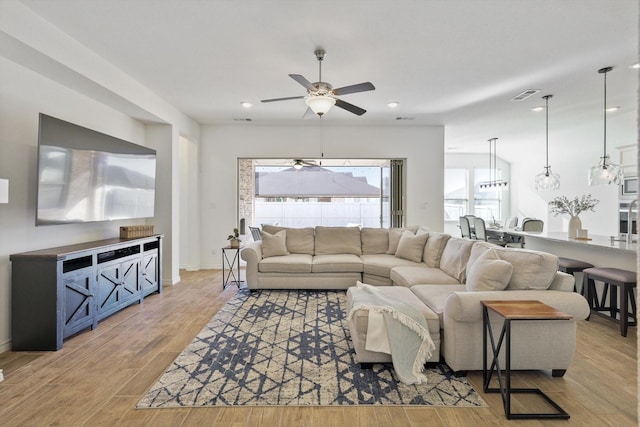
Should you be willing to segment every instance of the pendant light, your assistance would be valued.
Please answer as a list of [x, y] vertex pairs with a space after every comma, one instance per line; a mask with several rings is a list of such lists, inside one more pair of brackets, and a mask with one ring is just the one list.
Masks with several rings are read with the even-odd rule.
[[497, 157], [497, 151], [496, 142], [498, 138], [492, 138], [488, 140], [489, 144], [489, 180], [480, 183], [479, 186], [481, 192], [497, 191], [508, 190], [508, 182], [504, 180], [498, 180]]
[[552, 172], [549, 163], [549, 126], [548, 113], [549, 99], [554, 95], [546, 95], [542, 97], [545, 99], [546, 123], [546, 164], [544, 168], [546, 170], [535, 176], [535, 190], [554, 190], [559, 189], [560, 184], [559, 175]]
[[604, 152], [599, 163], [589, 169], [589, 186], [604, 185], [618, 185], [622, 183], [623, 179], [622, 169], [617, 165], [611, 162], [610, 157], [607, 153], [606, 148], [607, 129], [606, 125], [607, 103], [607, 73], [613, 69], [613, 67], [606, 67], [598, 70], [598, 73], [604, 74], [604, 104], [603, 108], [604, 122]]

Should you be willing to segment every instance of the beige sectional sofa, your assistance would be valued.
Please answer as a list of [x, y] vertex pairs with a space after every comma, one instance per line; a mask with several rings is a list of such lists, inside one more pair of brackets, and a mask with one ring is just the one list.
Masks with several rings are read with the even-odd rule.
[[[437, 349], [429, 361], [438, 361], [442, 356], [453, 371], [482, 370], [482, 300], [532, 299], [541, 301], [574, 316], [573, 321], [518, 322], [513, 326], [512, 369], [548, 369], [561, 376], [571, 363], [576, 343], [576, 321], [585, 319], [590, 313], [585, 298], [573, 291], [574, 277], [558, 271], [558, 259], [555, 255], [531, 250], [500, 247], [483, 242], [457, 238], [420, 227], [389, 229], [343, 227], [287, 228], [264, 225], [262, 241], [249, 243], [241, 250], [241, 258], [246, 261], [246, 281], [250, 289], [349, 289], [359, 281], [376, 286], [386, 295], [412, 304], [423, 313]], [[367, 351], [365, 347], [368, 313], [362, 309], [353, 315], [349, 324], [358, 359], [362, 363], [387, 362], [391, 360], [388, 354]], [[351, 309], [352, 295], [347, 291], [347, 310]], [[498, 329], [501, 325], [500, 319], [492, 318], [492, 324]]]

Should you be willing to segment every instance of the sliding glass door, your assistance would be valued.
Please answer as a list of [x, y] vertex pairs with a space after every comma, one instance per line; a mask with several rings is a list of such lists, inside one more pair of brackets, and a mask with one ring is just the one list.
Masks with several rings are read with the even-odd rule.
[[259, 226], [266, 224], [274, 224], [290, 227], [331, 226], [388, 227], [402, 222], [403, 181], [402, 160], [357, 159], [239, 159], [239, 204], [240, 224]]

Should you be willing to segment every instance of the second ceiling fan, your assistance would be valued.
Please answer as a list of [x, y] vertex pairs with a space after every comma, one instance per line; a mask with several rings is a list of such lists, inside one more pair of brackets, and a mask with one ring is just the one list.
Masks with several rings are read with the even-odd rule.
[[308, 107], [321, 118], [334, 105], [359, 116], [364, 114], [366, 110], [337, 98], [337, 96], [348, 94], [375, 90], [374, 84], [366, 82], [334, 89], [331, 84], [322, 81], [322, 62], [326, 54], [325, 50], [319, 49], [314, 52], [319, 63], [319, 77], [317, 82], [313, 83], [309, 82], [304, 76], [297, 74], [289, 74], [290, 77], [307, 89], [307, 95], [262, 100], [263, 103], [297, 99], [304, 99]]

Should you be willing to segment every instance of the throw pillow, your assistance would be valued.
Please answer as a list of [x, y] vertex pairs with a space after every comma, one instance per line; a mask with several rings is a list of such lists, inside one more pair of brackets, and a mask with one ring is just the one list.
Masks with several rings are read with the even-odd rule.
[[415, 235], [410, 231], [405, 231], [402, 235], [399, 241], [395, 256], [401, 258], [418, 263], [422, 261], [422, 256], [425, 244], [429, 237], [429, 233], [424, 233]]
[[470, 268], [467, 275], [466, 287], [468, 291], [491, 291], [504, 290], [508, 284], [513, 272], [513, 268], [512, 264], [499, 258], [498, 253], [494, 250], [488, 250], [477, 259]]
[[262, 235], [262, 257], [265, 258], [276, 256], [288, 255], [289, 253], [286, 246], [286, 231], [284, 230], [278, 232], [274, 234], [268, 233], [263, 230]]
[[[397, 249], [400, 239], [405, 231], [407, 231], [407, 228], [390, 228], [388, 234], [389, 246], [386, 253], [392, 255], [396, 253]], [[415, 231], [408, 230], [413, 234], [415, 234]]]

